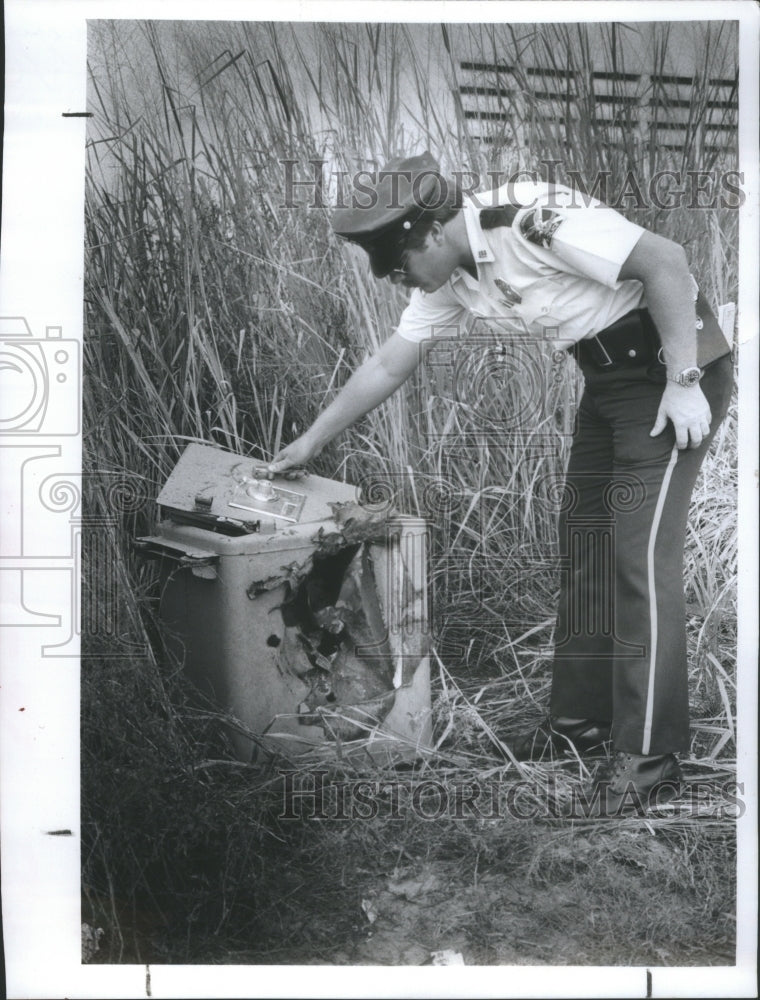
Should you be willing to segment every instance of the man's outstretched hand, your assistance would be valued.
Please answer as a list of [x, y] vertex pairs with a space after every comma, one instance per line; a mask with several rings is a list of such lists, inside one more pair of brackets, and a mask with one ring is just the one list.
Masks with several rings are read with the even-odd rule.
[[267, 467], [267, 473], [270, 477], [296, 467], [302, 467], [318, 453], [319, 449], [313, 445], [306, 435], [302, 435], [277, 453]]

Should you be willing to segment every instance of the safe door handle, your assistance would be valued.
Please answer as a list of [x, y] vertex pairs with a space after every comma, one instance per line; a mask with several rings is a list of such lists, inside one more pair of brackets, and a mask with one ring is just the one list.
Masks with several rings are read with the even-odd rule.
[[[133, 540], [133, 547], [145, 558], [164, 558], [173, 561], [180, 567], [190, 569], [194, 572], [200, 570], [196, 575], [215, 577], [216, 573], [213, 569], [219, 561], [219, 555], [214, 553], [173, 542], [169, 542], [164, 539], [155, 537], [141, 537]], [[202, 572], [205, 567], [207, 572]]]

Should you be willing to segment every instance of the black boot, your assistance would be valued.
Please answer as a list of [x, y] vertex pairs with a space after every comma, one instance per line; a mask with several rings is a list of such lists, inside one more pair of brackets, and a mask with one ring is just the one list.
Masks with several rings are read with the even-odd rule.
[[589, 720], [570, 720], [559, 717], [554, 717], [549, 719], [536, 730], [517, 740], [510, 748], [517, 760], [535, 760], [548, 759], [575, 750], [578, 754], [593, 755], [605, 754], [605, 745], [611, 738], [611, 724]]
[[678, 796], [681, 790], [681, 771], [675, 755], [671, 754], [646, 756], [617, 751], [607, 767], [602, 768], [585, 795], [573, 804], [573, 816], [584, 817], [612, 818], [630, 815], [642, 815], [649, 808], [663, 804]]

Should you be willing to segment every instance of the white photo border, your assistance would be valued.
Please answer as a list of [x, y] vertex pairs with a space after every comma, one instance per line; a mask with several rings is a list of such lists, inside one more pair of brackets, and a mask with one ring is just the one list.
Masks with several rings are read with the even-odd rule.
[[[1, 691], [2, 895], [8, 997], [349, 997], [354, 996], [619, 997], [648, 995], [645, 968], [530, 967], [357, 969], [329, 967], [273, 967], [81, 965], [80, 927], [79, 684], [76, 637], [55, 656], [40, 656], [42, 629], [34, 617], [56, 618], [76, 588], [76, 544], [68, 527], [63, 537], [45, 522], [26, 543], [20, 526], [24, 515], [24, 476], [39, 456], [49, 458], [58, 474], [75, 476], [82, 469], [79, 431], [50, 426], [30, 437], [4, 442], [0, 452], [4, 531], [20, 535], [1, 556], [0, 591], [4, 606], [23, 599], [21, 569], [34, 575], [34, 611], [15, 626], [0, 629]], [[144, 2], [140, 0], [9, 0], [6, 4], [6, 111], [0, 316], [24, 318], [35, 342], [61, 340], [70, 377], [82, 337], [85, 135], [86, 55], [87, 19], [252, 20], [257, 8], [242, 0]], [[757, 633], [758, 273], [758, 7], [742, 2], [554, 2], [408, 2], [323, 3], [314, 1], [272, 5], [265, 20], [511, 21], [594, 21], [737, 20], [740, 25], [740, 165], [746, 197], [740, 216], [740, 291], [738, 309], [742, 362], [740, 373], [740, 528], [738, 781], [744, 784], [746, 811], [738, 823], [741, 880], [737, 911], [737, 967], [653, 969], [650, 996], [752, 996], [756, 995], [757, 885]], [[65, 382], [67, 412], [80, 403], [79, 374]]]

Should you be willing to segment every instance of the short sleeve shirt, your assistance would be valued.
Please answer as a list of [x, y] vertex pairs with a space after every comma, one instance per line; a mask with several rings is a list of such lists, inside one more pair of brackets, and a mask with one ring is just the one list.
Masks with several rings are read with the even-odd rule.
[[[443, 286], [430, 294], [415, 288], [396, 328], [399, 336], [416, 343], [439, 336], [461, 336], [469, 317], [482, 317], [516, 333], [548, 341], [554, 348], [564, 348], [599, 332], [630, 311], [645, 305], [643, 284], [636, 280], [618, 281], [619, 270], [645, 230], [603, 204], [564, 187], [520, 182], [466, 199], [463, 209], [470, 246], [477, 270], [477, 281], [464, 268], [457, 268]], [[482, 228], [480, 210], [501, 205], [519, 206], [510, 225]]]

